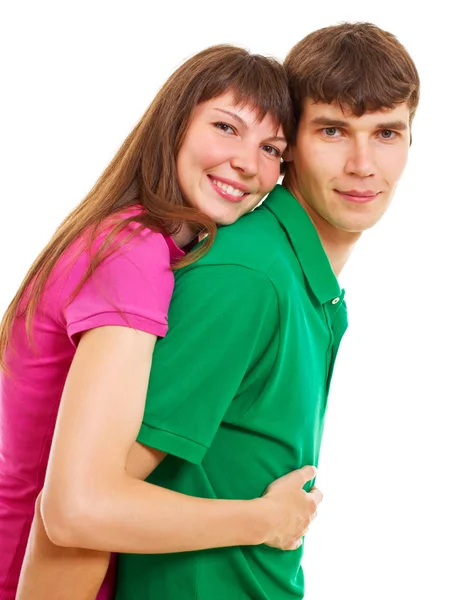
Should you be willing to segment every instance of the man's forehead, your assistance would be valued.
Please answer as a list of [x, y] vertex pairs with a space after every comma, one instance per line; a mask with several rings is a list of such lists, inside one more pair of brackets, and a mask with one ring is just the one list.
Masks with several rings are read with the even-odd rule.
[[383, 108], [376, 110], [367, 110], [363, 115], [359, 116], [354, 115], [350, 107], [346, 105], [342, 105], [338, 103], [330, 103], [317, 102], [307, 99], [304, 103], [302, 117], [307, 122], [315, 120], [319, 122], [323, 119], [335, 121], [345, 122], [350, 125], [357, 123], [365, 124], [378, 122], [403, 121], [408, 124], [410, 113], [410, 108], [406, 102], [401, 103], [392, 108]]

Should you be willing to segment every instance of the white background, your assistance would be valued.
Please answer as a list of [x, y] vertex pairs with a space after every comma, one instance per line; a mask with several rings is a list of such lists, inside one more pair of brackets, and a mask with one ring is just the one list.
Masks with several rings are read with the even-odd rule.
[[306, 542], [306, 597], [312, 600], [463, 599], [462, 569], [463, 565], [461, 404], [463, 400], [461, 377], [462, 299], [461, 266], [462, 171], [461, 80], [462, 70], [461, 27], [456, 15], [457, 2], [417, 3], [414, 11], [406, 1], [285, 1], [177, 2], [142, 1], [16, 2], [2, 5], [0, 19], [1, 94], [0, 99], [0, 253], [1, 269], [0, 312], [4, 311], [28, 267], [63, 217], [83, 198], [169, 74], [188, 56], [214, 43], [235, 43], [257, 52], [283, 58], [292, 45], [314, 29], [344, 20], [368, 20], [395, 33], [413, 56], [422, 78], [422, 98], [414, 125], [410, 162], [389, 213], [375, 229], [363, 236], [341, 277], [350, 311], [350, 327], [342, 345], [332, 386], [318, 481], [325, 497]]

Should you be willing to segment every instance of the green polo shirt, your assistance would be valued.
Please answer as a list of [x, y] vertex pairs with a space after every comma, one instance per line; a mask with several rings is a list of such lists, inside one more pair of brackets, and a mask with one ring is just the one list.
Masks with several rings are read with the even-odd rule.
[[[169, 334], [156, 345], [142, 427], [137, 440], [169, 454], [147, 481], [193, 496], [229, 499], [248, 499], [259, 497], [273, 480], [304, 465], [317, 465], [330, 380], [338, 347], [347, 326], [347, 314], [342, 293], [312, 222], [294, 197], [284, 188], [278, 185], [263, 205], [233, 225], [219, 230], [214, 246], [204, 258], [178, 272], [169, 315]], [[246, 600], [293, 600], [304, 596], [304, 581], [301, 565], [302, 549], [284, 552], [262, 545], [160, 555], [120, 555], [116, 600]]]

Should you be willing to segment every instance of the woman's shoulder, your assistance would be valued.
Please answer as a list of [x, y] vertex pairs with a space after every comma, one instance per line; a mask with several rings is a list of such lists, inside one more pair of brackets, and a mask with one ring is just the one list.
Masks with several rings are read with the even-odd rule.
[[130, 260], [141, 261], [140, 267], [146, 262], [152, 265], [159, 263], [163, 266], [170, 268], [171, 264], [183, 256], [182, 250], [177, 247], [171, 236], [142, 224], [135, 218], [143, 214], [143, 207], [136, 205], [121, 210], [109, 216], [100, 223], [96, 229], [88, 228], [77, 237], [68, 247], [58, 265], [58, 271], [71, 265], [79, 271], [79, 266], [87, 268], [92, 260], [96, 259], [99, 263]]
[[72, 243], [63, 254], [55, 266], [49, 280], [48, 290], [49, 294], [58, 293], [59, 298], [63, 299], [72, 297], [75, 290], [80, 289], [80, 284], [85, 281], [85, 289], [88, 294], [91, 290], [96, 293], [101, 286], [124, 296], [136, 295], [153, 287], [170, 295], [173, 282], [172, 265], [183, 253], [175, 244], [171, 237], [161, 232], [150, 229], [131, 217], [141, 214], [141, 207], [132, 207], [112, 215], [100, 223], [96, 231], [87, 230]]
[[178, 250], [170, 237], [161, 232], [154, 231], [137, 221], [128, 219], [137, 212], [122, 212], [101, 222], [97, 232], [90, 238], [83, 236], [77, 239], [68, 256], [63, 258], [54, 274], [54, 283], [50, 291], [57, 299], [56, 305], [62, 314], [62, 320], [71, 336], [84, 330], [103, 325], [125, 325], [162, 336], [167, 330], [167, 312], [173, 290], [174, 280], [171, 266]]
[[[164, 233], [141, 224], [136, 218], [143, 214], [145, 209], [140, 205], [135, 205], [123, 209], [111, 215], [101, 222], [96, 233], [94, 241], [97, 247], [101, 247], [105, 241], [108, 244], [109, 239], [114, 245], [114, 249], [120, 249], [124, 252], [133, 250], [137, 245], [141, 245], [141, 249], [144, 249], [150, 253], [155, 252], [160, 255], [158, 258], [168, 260], [170, 264], [184, 255], [183, 251], [177, 246], [171, 236]], [[85, 245], [86, 240], [85, 235], [80, 237], [80, 243]], [[128, 244], [125, 249], [123, 245]]]

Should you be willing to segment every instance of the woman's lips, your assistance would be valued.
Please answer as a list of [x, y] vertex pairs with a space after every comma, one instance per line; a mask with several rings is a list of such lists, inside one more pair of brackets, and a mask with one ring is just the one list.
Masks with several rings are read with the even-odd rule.
[[[236, 183], [225, 179], [208, 175], [208, 179], [212, 187], [218, 194], [229, 202], [238, 203], [249, 195], [249, 191], [241, 184]], [[218, 185], [217, 183], [223, 184], [224, 186], [233, 188], [241, 193], [237, 195], [230, 193]]]

